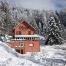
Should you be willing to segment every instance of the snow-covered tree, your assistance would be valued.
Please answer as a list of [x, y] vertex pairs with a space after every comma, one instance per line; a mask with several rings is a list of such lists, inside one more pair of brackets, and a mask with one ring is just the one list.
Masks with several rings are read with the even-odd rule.
[[10, 8], [8, 2], [5, 0], [1, 1], [0, 2], [0, 6], [1, 16], [0, 17], [2, 18], [1, 21], [3, 24], [2, 25], [5, 30], [4, 30], [6, 34], [7, 32], [7, 35], [10, 31], [11, 25], [12, 27], [11, 17]]
[[50, 17], [48, 21], [49, 27], [48, 25], [49, 33], [48, 31], [49, 34], [47, 39], [45, 43], [46, 44], [52, 45], [55, 44], [62, 44], [62, 40], [60, 30], [59, 24], [60, 23], [56, 22], [56, 18], [54, 16], [50, 16]]

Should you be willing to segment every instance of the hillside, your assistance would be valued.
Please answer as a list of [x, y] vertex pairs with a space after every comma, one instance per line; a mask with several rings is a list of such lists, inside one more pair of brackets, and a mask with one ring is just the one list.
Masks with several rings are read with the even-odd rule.
[[34, 65], [39, 66], [43, 66], [41, 65], [36, 64], [38, 63], [33, 63], [33, 62], [24, 58], [22, 58], [24, 57], [19, 54], [14, 50], [8, 47], [5, 43], [1, 42], [0, 43], [0, 66], [36, 66]]

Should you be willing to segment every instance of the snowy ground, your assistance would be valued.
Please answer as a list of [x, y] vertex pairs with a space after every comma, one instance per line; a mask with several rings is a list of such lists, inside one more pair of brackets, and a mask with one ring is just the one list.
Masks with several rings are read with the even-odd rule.
[[61, 46], [57, 45], [55, 46], [49, 46], [41, 47], [41, 52], [32, 54], [32, 57], [30, 57], [31, 60], [35, 60], [34, 61], [44, 65], [46, 66], [50, 65], [48, 66], [65, 66], [66, 64], [66, 46], [64, 45], [59, 45]]
[[41, 52], [33, 52], [35, 53], [31, 52], [33, 53], [28, 53], [23, 55], [19, 54], [13, 49], [9, 48], [5, 43], [1, 42], [0, 43], [0, 66], [66, 66], [66, 45], [62, 45], [58, 46], [60, 45], [48, 46], [41, 47]]
[[43, 66], [41, 65], [40, 65], [29, 60], [23, 58], [23, 56], [22, 56], [17, 53], [12, 49], [10, 48], [6, 45], [5, 44], [5, 43], [0, 42], [0, 66]]

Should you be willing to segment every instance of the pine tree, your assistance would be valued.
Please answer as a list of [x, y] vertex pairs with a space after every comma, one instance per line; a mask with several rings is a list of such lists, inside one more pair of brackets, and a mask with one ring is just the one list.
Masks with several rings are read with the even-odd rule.
[[6, 34], [7, 32], [7, 35], [10, 31], [11, 25], [12, 24], [11, 21], [11, 15], [9, 5], [7, 1], [5, 0], [1, 1], [0, 0], [1, 6], [0, 4], [0, 9], [3, 15], [2, 14], [2, 18], [3, 28], [6, 30], [4, 30]]
[[58, 44], [62, 44], [62, 40], [60, 32], [60, 28], [59, 27], [58, 22], [56, 22], [56, 20], [54, 16], [51, 16], [48, 21], [49, 27], [49, 34], [47, 39], [45, 43], [46, 45], [50, 44], [48, 45]]

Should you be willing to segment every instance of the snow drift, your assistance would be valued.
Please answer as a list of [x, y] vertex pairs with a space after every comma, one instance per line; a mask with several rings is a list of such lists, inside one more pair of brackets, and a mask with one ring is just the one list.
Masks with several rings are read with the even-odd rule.
[[20, 55], [15, 51], [7, 46], [5, 43], [1, 42], [0, 43], [0, 66], [41, 66], [37, 64], [32, 62], [32, 61], [27, 60], [22, 57], [24, 56], [20, 57], [22, 56]]
[[42, 47], [44, 46], [41, 47], [41, 52], [35, 53], [30, 57], [31, 60], [38, 63], [43, 64], [47, 66], [49, 65], [50, 66], [65, 66], [66, 64], [66, 45], [62, 44], [64, 45], [60, 45], [46, 46]]
[[66, 45], [59, 45], [49, 46], [45, 46], [43, 47], [42, 45], [41, 50], [40, 52], [34, 52], [22, 55], [18, 53], [13, 49], [9, 47], [6, 43], [0, 42], [0, 66], [49, 66], [47, 65], [52, 66], [66, 66]]

